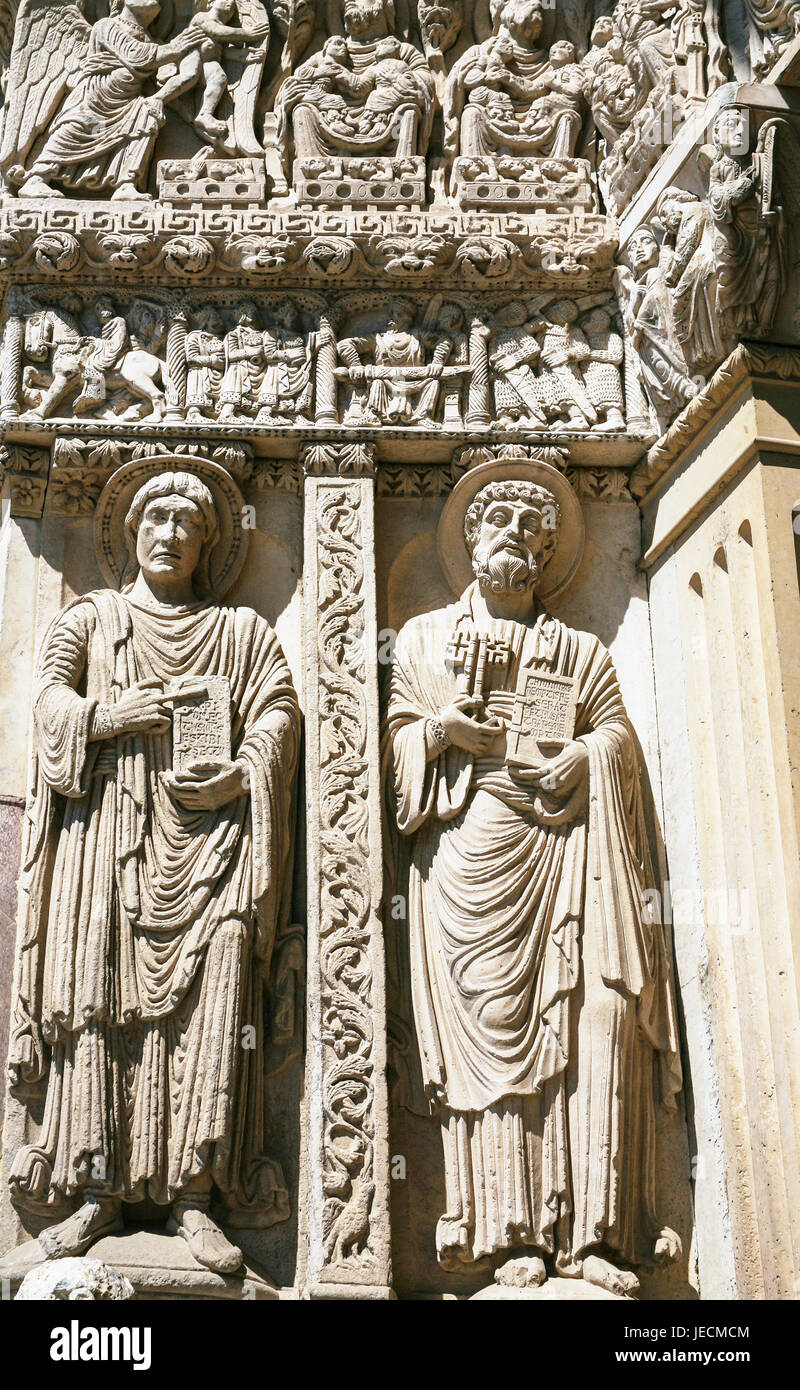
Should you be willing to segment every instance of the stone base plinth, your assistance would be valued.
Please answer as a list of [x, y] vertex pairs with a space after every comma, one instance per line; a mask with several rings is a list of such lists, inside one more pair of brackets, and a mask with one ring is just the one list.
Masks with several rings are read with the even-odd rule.
[[[90, 1247], [87, 1255], [127, 1278], [133, 1287], [135, 1298], [161, 1300], [176, 1298], [258, 1301], [277, 1300], [280, 1296], [279, 1290], [268, 1278], [245, 1263], [239, 1276], [220, 1275], [204, 1268], [195, 1261], [182, 1237], [167, 1235], [162, 1229], [143, 1227], [103, 1237]], [[43, 1263], [38, 1251], [38, 1242], [31, 1241], [8, 1253], [0, 1263], [0, 1277], [7, 1281], [13, 1296], [27, 1272]]]
[[158, 198], [174, 204], [195, 204], [213, 206], [232, 206], [263, 207], [266, 200], [266, 179], [263, 159], [247, 157], [231, 158], [206, 157], [202, 159], [160, 161], [157, 171]]
[[404, 157], [336, 158], [332, 157], [295, 160], [293, 181], [299, 204], [336, 207], [351, 206], [386, 208], [422, 208], [426, 197], [426, 161], [419, 157]]
[[580, 1279], [551, 1278], [539, 1287], [529, 1288], [506, 1286], [495, 1283], [473, 1295], [469, 1301], [570, 1301], [605, 1300], [629, 1302], [634, 1300], [613, 1293]]
[[593, 210], [594, 202], [589, 161], [579, 159], [548, 159], [526, 156], [462, 156], [454, 161], [452, 190], [460, 207], [508, 210], [513, 207], [523, 208], [527, 212], [541, 210], [552, 211]]

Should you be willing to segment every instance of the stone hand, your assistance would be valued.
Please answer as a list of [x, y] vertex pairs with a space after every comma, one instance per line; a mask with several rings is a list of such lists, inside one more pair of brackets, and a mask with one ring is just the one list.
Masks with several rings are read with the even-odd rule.
[[253, 43], [258, 42], [268, 36], [270, 31], [270, 27], [268, 23], [262, 23], [240, 31], [242, 42]]
[[185, 808], [191, 810], [205, 810], [216, 809], [229, 803], [247, 792], [249, 788], [249, 776], [245, 762], [215, 760], [190, 763], [185, 771], [177, 774], [167, 772], [162, 779], [174, 797]]
[[164, 732], [170, 725], [170, 705], [160, 680], [153, 678], [136, 682], [123, 693], [117, 703], [109, 707], [113, 734], [117, 735], [138, 732]]
[[588, 752], [581, 742], [573, 740], [566, 743], [563, 749], [553, 758], [534, 768], [514, 768], [514, 775], [520, 781], [533, 783], [546, 793], [565, 794], [571, 792], [588, 774]]
[[485, 721], [479, 721], [469, 716], [465, 711], [469, 706], [474, 705], [474, 700], [467, 696], [459, 696], [441, 712], [440, 720], [453, 745], [480, 757], [486, 752], [493, 741], [503, 731], [505, 726], [493, 717]]

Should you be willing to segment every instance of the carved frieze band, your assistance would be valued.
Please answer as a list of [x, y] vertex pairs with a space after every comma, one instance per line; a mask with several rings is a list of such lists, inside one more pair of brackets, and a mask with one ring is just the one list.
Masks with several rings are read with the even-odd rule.
[[317, 699], [310, 705], [307, 730], [309, 781], [307, 792], [308, 835], [309, 1037], [308, 1062], [311, 1152], [308, 1167], [308, 1287], [313, 1296], [326, 1286], [359, 1285], [388, 1291], [390, 1276], [388, 1209], [388, 1142], [384, 1047], [385, 1043], [384, 957], [379, 910], [381, 894], [377, 674], [375, 663], [374, 481], [366, 451], [315, 447], [306, 454], [305, 513], [306, 673]]

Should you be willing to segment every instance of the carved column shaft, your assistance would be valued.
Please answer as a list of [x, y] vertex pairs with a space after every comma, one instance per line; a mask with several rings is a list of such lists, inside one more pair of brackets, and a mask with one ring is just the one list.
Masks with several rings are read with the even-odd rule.
[[186, 304], [182, 301], [177, 301], [170, 306], [172, 310], [167, 340], [166, 351], [169, 385], [167, 393], [167, 420], [178, 422], [184, 418], [186, 402], [187, 372], [186, 353], [186, 341], [189, 313]]
[[489, 372], [487, 338], [482, 319], [476, 315], [471, 321], [469, 351], [472, 372], [469, 387], [466, 423], [468, 428], [488, 424], [491, 418], [489, 406]]
[[0, 417], [7, 419], [15, 418], [19, 415], [22, 355], [24, 338], [24, 320], [18, 312], [10, 294], [9, 299], [9, 314], [4, 327], [2, 343], [2, 369], [0, 373]]
[[305, 487], [305, 579], [307, 714], [308, 957], [309, 961], [307, 1079], [309, 1102], [307, 1174], [307, 1292], [314, 1298], [391, 1297], [388, 1195], [388, 1119], [385, 1070], [384, 952], [379, 908], [382, 888], [379, 777], [379, 729], [374, 562], [374, 486], [369, 449], [357, 446], [313, 446], [306, 458], [307, 474], [332, 467], [343, 469], [339, 475], [307, 476]]
[[328, 316], [323, 316], [320, 322], [320, 342], [316, 362], [316, 397], [315, 418], [317, 424], [338, 424], [337, 384], [335, 373], [337, 354], [335, 336]]

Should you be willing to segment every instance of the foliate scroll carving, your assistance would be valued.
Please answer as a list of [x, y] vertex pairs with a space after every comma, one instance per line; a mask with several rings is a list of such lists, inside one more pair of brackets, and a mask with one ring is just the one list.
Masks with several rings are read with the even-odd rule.
[[621, 468], [567, 468], [567, 477], [577, 495], [587, 500], [610, 501], [634, 501], [629, 486], [628, 472]]
[[[103, 488], [117, 468], [129, 462], [162, 456], [209, 459], [223, 467], [241, 487], [252, 481], [256, 487], [281, 486], [284, 470], [266, 460], [260, 461], [257, 468], [250, 445], [242, 443], [194, 442], [163, 440], [127, 440], [119, 438], [91, 438], [66, 435], [54, 439], [52, 451], [11, 446], [11, 456], [34, 455], [41, 461], [37, 470], [42, 476], [42, 498], [49, 513], [80, 516], [92, 515]], [[286, 489], [298, 491], [296, 479]]]
[[350, 444], [321, 444], [309, 446], [304, 452], [302, 462], [304, 473], [308, 476], [334, 476], [371, 477], [375, 472], [375, 451], [373, 446], [359, 443]]
[[33, 445], [8, 444], [0, 447], [0, 488], [7, 482], [11, 516], [40, 518], [45, 501], [49, 463], [49, 450]]
[[543, 445], [530, 446], [515, 444], [502, 445], [486, 443], [470, 445], [456, 451], [453, 457], [453, 468], [459, 473], [489, 462], [501, 462], [505, 460], [522, 458], [545, 463], [563, 472], [567, 466], [567, 450], [555, 446]]
[[364, 567], [372, 536], [372, 479], [362, 477], [366, 461], [332, 448], [323, 458], [318, 451], [306, 455], [306, 537], [314, 558], [307, 584], [308, 670], [318, 692], [318, 706], [309, 737], [315, 774], [309, 796], [310, 936], [317, 977], [310, 981], [312, 1020], [316, 1150], [311, 1160], [312, 1208], [309, 1275], [312, 1282], [385, 1285], [389, 1284], [383, 1060], [383, 960], [379, 918], [380, 872], [378, 794], [374, 758], [377, 751], [377, 682], [368, 646], [375, 617], [373, 584]]

